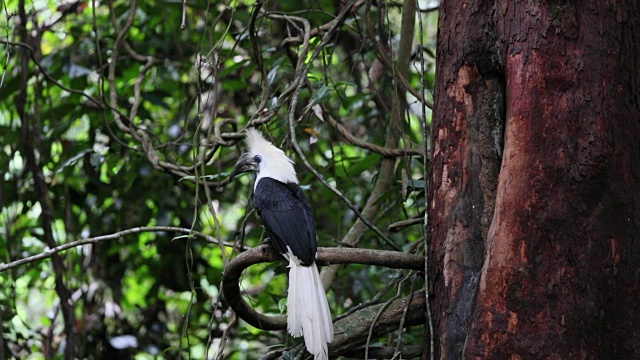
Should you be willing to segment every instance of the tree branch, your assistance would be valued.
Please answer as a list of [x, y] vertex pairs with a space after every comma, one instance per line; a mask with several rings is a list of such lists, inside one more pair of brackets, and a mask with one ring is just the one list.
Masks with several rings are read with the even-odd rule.
[[339, 134], [343, 136], [348, 143], [374, 152], [386, 157], [411, 156], [420, 156], [424, 157], [424, 153], [420, 150], [411, 148], [406, 149], [398, 148], [387, 148], [376, 145], [363, 140], [355, 136], [348, 131], [343, 124], [339, 122], [329, 114], [326, 114], [330, 124], [336, 129]]
[[[335, 334], [333, 342], [329, 344], [329, 352], [333, 358], [335, 356], [345, 355], [350, 352], [357, 346], [364, 345], [369, 335], [369, 330], [372, 329], [371, 334], [371, 338], [378, 338], [393, 331], [397, 330], [403, 313], [406, 308], [406, 315], [404, 326], [407, 327], [424, 324], [424, 312], [426, 301], [425, 302], [424, 291], [421, 290], [416, 292], [411, 300], [408, 298], [400, 298], [384, 304], [380, 304], [363, 309], [348, 317], [334, 323]], [[302, 349], [302, 343], [289, 351], [294, 352]], [[379, 314], [373, 327], [374, 317]], [[387, 307], [383, 311], [379, 311], [385, 306]], [[369, 356], [372, 357], [370, 350]]]
[[401, 230], [406, 227], [410, 226], [424, 223], [424, 217], [419, 217], [421, 218], [413, 218], [405, 220], [398, 221], [393, 223], [388, 226], [387, 230], [390, 232], [397, 232]]
[[[238, 316], [253, 326], [265, 330], [281, 330], [286, 328], [286, 316], [270, 316], [259, 313], [249, 306], [241, 296], [239, 280], [244, 270], [254, 264], [283, 260], [282, 256], [275, 251], [271, 246], [265, 244], [252, 249], [241, 254], [228, 263], [223, 275], [222, 290], [226, 300]], [[345, 248], [319, 248], [318, 250], [316, 262], [320, 264], [359, 264], [383, 266], [390, 268], [397, 268], [411, 269], [421, 271], [424, 267], [424, 257], [395, 251]]]
[[[205, 239], [208, 243], [219, 244], [230, 247], [236, 247], [235, 243], [222, 242], [215, 238], [204, 233], [185, 228], [162, 226], [155, 226], [153, 227], [138, 227], [125, 230], [112, 234], [79, 240], [48, 249], [39, 254], [20, 259], [7, 264], [0, 264], [0, 273], [19, 266], [49, 258], [58, 253], [80, 246], [90, 244], [94, 244], [105, 241], [118, 239], [124, 236], [144, 232], [174, 232], [183, 233], [196, 236]], [[242, 247], [243, 250], [247, 250], [247, 247]]]
[[[51, 76], [35, 57], [34, 51], [33, 47], [25, 43], [21, 42], [17, 42], [11, 41], [4, 39], [0, 39], [0, 43], [5, 44], [9, 46], [13, 46], [20, 47], [27, 50], [29, 54], [29, 57], [34, 63], [46, 79], [54, 84], [58, 87], [62, 89], [71, 93], [79, 95], [85, 98], [89, 101], [99, 109], [101, 110], [105, 107], [100, 101], [94, 98], [90, 95], [80, 90], [70, 88], [61, 83]], [[28, 69], [24, 69], [23, 71], [28, 71]]]
[[[425, 204], [430, 204], [429, 198], [428, 179], [430, 167], [426, 160], [431, 154], [429, 137], [428, 136], [428, 127], [426, 115], [426, 105], [423, 101], [421, 105], [422, 134], [425, 154], [425, 162], [423, 168], [424, 190], [424, 200]], [[431, 283], [429, 273], [429, 258], [430, 254], [429, 247], [429, 241], [426, 230], [428, 226], [429, 216], [428, 218], [429, 211], [425, 210], [423, 216], [424, 220], [423, 224], [424, 240], [424, 285], [425, 298], [430, 299], [430, 289]], [[433, 317], [429, 301], [426, 301], [426, 324], [425, 337], [428, 338], [429, 350], [429, 360], [434, 360], [435, 352], [435, 341]], [[425, 96], [426, 90], [425, 86], [426, 82], [425, 78], [426, 68], [425, 70], [424, 52], [420, 56], [421, 95]], [[424, 44], [424, 34], [422, 13], [419, 10], [418, 15], [420, 45]], [[422, 358], [426, 360], [426, 353]]]

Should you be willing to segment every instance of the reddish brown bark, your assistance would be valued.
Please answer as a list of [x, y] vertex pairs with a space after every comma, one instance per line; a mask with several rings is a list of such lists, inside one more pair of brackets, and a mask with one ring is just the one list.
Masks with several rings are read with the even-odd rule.
[[640, 240], [640, 5], [632, 0], [613, 3], [579, 2], [442, 1], [439, 32], [437, 81], [434, 117], [430, 215], [431, 275], [438, 358], [484, 358], [503, 359], [584, 358], [617, 359], [635, 358], [640, 349]]

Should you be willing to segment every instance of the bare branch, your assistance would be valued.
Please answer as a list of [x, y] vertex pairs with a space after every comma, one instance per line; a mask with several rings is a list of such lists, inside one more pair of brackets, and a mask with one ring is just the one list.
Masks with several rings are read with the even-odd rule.
[[[112, 49], [111, 60], [109, 63], [108, 72], [108, 79], [110, 95], [110, 100], [109, 100], [113, 107], [117, 107], [117, 88], [115, 83], [117, 59], [120, 47], [133, 23], [135, 18], [136, 0], [130, 2], [129, 14], [123, 28], [120, 27], [115, 17], [115, 12], [113, 8], [113, 1], [111, 0], [108, 4], [112, 23], [117, 31], [117, 36]], [[123, 131], [130, 134], [135, 140], [140, 141], [135, 131], [123, 123], [121, 113], [112, 110], [112, 114], [117, 126]], [[133, 127], [133, 119], [129, 119], [129, 124]]]
[[[229, 262], [224, 272], [222, 289], [226, 300], [239, 317], [255, 327], [265, 330], [281, 330], [286, 328], [286, 316], [270, 316], [259, 313], [249, 306], [241, 296], [239, 281], [243, 271], [250, 266], [258, 263], [278, 261], [284, 259], [270, 246], [265, 244], [254, 248], [241, 254]], [[422, 256], [393, 251], [344, 248], [318, 248], [317, 258], [316, 262], [320, 264], [359, 264], [383, 266], [388, 268], [422, 270], [424, 266], [424, 260]]]
[[420, 217], [422, 218], [414, 218], [400, 221], [390, 224], [387, 228], [389, 232], [395, 232], [399, 231], [404, 228], [410, 226], [411, 226], [424, 223], [424, 218]]
[[[46, 79], [60, 88], [71, 93], [79, 95], [85, 98], [102, 111], [104, 104], [90, 95], [80, 90], [70, 88], [66, 86], [58, 81], [46, 71], [46, 70], [35, 57], [34, 53], [34, 49], [29, 45], [25, 43], [21, 42], [17, 42], [11, 41], [4, 39], [0, 39], [0, 43], [2, 43], [10, 46], [14, 46], [21, 47], [28, 50], [30, 58], [38, 68], [39, 71], [44, 75]], [[22, 70], [27, 72], [27, 69]]]
[[[429, 347], [429, 359], [433, 360], [435, 355], [435, 338], [433, 318], [429, 301], [426, 301], [426, 325], [428, 329], [424, 334], [428, 337]], [[429, 237], [425, 235], [423, 240], [424, 246], [424, 286], [425, 298], [430, 299], [430, 293], [429, 260]], [[430, 157], [430, 144], [428, 136], [428, 127], [426, 115], [426, 104], [422, 101], [421, 121], [422, 119], [422, 134], [425, 154]], [[425, 157], [425, 163], [423, 169], [423, 177], [425, 181], [424, 186], [424, 199], [426, 205], [430, 203], [428, 187], [428, 177], [430, 169], [426, 161], [427, 157]], [[424, 54], [420, 53], [420, 59], [421, 93], [424, 99], [426, 92], [425, 85], [426, 81], [425, 78], [426, 70], [424, 58]], [[422, 13], [418, 11], [419, 37], [419, 43], [424, 45], [424, 34]], [[423, 228], [426, 234], [429, 219], [427, 210], [424, 214]]]
[[[82, 245], [93, 244], [105, 241], [118, 239], [124, 236], [134, 234], [145, 232], [172, 232], [183, 233], [199, 237], [204, 239], [208, 242], [214, 244], [220, 244], [233, 248], [235, 244], [227, 242], [222, 242], [211, 236], [200, 232], [185, 228], [164, 226], [154, 226], [152, 227], [138, 227], [125, 230], [107, 235], [84, 239], [68, 243], [46, 250], [42, 253], [17, 260], [7, 264], [0, 264], [0, 273], [19, 266], [49, 258], [56, 254]], [[249, 249], [243, 246], [243, 250]]]
[[424, 157], [424, 153], [418, 149], [403, 149], [399, 148], [395, 149], [391, 149], [373, 144], [365, 141], [351, 134], [343, 125], [330, 115], [326, 115], [330, 124], [337, 130], [339, 134], [343, 136], [348, 143], [371, 151], [387, 157], [410, 156], [415, 155]]
[[183, 0], [182, 5], [182, 13], [181, 30], [185, 30], [187, 28], [186, 23], [187, 2], [186, 0], [185, 0]]

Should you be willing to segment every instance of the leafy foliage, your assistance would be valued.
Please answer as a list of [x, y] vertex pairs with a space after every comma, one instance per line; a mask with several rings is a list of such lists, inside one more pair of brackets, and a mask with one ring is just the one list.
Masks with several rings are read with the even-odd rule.
[[[386, 148], [393, 109], [401, 106], [401, 135], [395, 147], [424, 153], [423, 129], [430, 114], [422, 114], [422, 103], [397, 81], [397, 69], [380, 59], [399, 57], [397, 48], [400, 35], [401, 9], [394, 4], [354, 2], [189, 2], [186, 7], [175, 1], [58, 2], [9, 0], [3, 3], [0, 97], [0, 263], [7, 264], [80, 239], [95, 240], [34, 262], [3, 270], [0, 282], [1, 351], [7, 356], [24, 357], [33, 352], [43, 358], [210, 357], [257, 358], [269, 350], [297, 343], [284, 333], [258, 330], [237, 319], [219, 292], [225, 265], [243, 246], [256, 247], [265, 235], [251, 207], [248, 176], [230, 184], [226, 179], [241, 149], [242, 128], [257, 125], [296, 160], [300, 179], [315, 209], [320, 246], [349, 246], [389, 249], [388, 244], [366, 227], [354, 228], [358, 216], [301, 161], [295, 147], [299, 146], [310, 166], [367, 217], [403, 250], [416, 252], [424, 238], [419, 224], [389, 233], [389, 224], [424, 216], [424, 162], [421, 156], [388, 156], [367, 145]], [[377, 298], [378, 303], [411, 292], [411, 272], [351, 264], [340, 268], [329, 293], [333, 314], [343, 314], [357, 304], [370, 302], [389, 282], [396, 285]], [[284, 263], [255, 265], [245, 272], [241, 285], [249, 301], [258, 311], [278, 314], [287, 289]], [[433, 83], [434, 58], [415, 50], [408, 82], [416, 92], [426, 85], [426, 103]], [[434, 47], [436, 13], [424, 13], [418, 18], [425, 32], [415, 31], [422, 48]], [[403, 336], [405, 342], [420, 344], [422, 331], [418, 326]], [[372, 339], [373, 343], [395, 345], [395, 337]], [[380, 163], [396, 158], [390, 172], [382, 172]], [[375, 190], [380, 178], [389, 179], [390, 186]], [[305, 41], [305, 24], [313, 31]], [[363, 143], [354, 145], [348, 134]]]

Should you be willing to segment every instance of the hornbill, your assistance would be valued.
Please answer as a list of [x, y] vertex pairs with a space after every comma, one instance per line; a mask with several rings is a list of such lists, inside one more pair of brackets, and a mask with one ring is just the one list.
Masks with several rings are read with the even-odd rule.
[[294, 337], [304, 336], [305, 345], [309, 352], [313, 354], [315, 359], [328, 359], [328, 345], [333, 339], [333, 325], [329, 305], [315, 261], [317, 253], [317, 245], [315, 221], [309, 201], [302, 192], [293, 164], [283, 151], [264, 138], [260, 132], [254, 129], [246, 130], [248, 152], [241, 155], [230, 176], [232, 180], [236, 175], [249, 171], [256, 172], [253, 201], [255, 208], [263, 223], [272, 246], [289, 261], [289, 281], [287, 303], [287, 330]]

